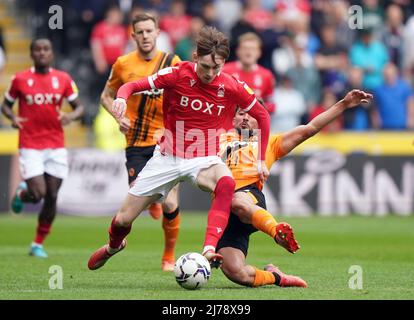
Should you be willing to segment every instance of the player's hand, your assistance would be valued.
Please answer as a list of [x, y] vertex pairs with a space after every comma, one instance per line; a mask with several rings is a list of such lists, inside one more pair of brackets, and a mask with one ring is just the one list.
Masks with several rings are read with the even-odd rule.
[[26, 118], [21, 117], [17, 116], [15, 117], [13, 117], [12, 122], [12, 127], [18, 129], [22, 129], [23, 127], [23, 123], [29, 120]]
[[72, 119], [69, 114], [65, 112], [60, 111], [59, 110], [58, 119], [63, 127], [71, 123], [72, 121]]
[[119, 129], [121, 133], [126, 134], [129, 130], [131, 126], [131, 123], [129, 119], [130, 118], [124, 117], [119, 120]]
[[112, 106], [112, 113], [117, 120], [121, 119], [124, 117], [126, 110], [126, 103], [125, 99], [121, 98], [118, 98], [114, 100]]
[[346, 107], [349, 108], [365, 103], [368, 103], [373, 99], [373, 95], [357, 89], [354, 89], [346, 94], [346, 95], [343, 99], [344, 102]]
[[260, 161], [259, 164], [259, 169], [258, 167], [259, 175], [260, 179], [262, 183], [265, 183], [267, 180], [269, 176], [269, 171], [266, 165], [265, 161]]

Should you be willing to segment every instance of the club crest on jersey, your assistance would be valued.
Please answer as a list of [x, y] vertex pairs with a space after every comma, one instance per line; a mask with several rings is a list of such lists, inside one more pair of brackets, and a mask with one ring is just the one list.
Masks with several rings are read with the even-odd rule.
[[31, 87], [33, 86], [34, 82], [34, 80], [32, 79], [28, 79], [27, 82], [28, 86]]
[[58, 89], [59, 87], [59, 81], [57, 77], [52, 77], [52, 85], [53, 89]]
[[262, 79], [260, 75], [256, 75], [254, 79], [254, 84], [256, 87], [260, 87], [262, 84]]
[[193, 79], [190, 79], [190, 85], [192, 88], [195, 84], [197, 82]]
[[225, 91], [224, 84], [219, 84], [219, 87], [217, 92], [217, 96], [220, 97], [224, 97]]

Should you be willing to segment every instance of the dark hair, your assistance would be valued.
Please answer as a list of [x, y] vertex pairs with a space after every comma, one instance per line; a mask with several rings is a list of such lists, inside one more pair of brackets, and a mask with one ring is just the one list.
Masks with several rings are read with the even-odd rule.
[[37, 42], [40, 41], [45, 41], [49, 42], [53, 52], [53, 46], [51, 40], [47, 38], [43, 37], [38, 37], [40, 38], [36, 38], [31, 41], [30, 46], [30, 52], [33, 52], [34, 47]]
[[196, 52], [199, 57], [204, 56], [211, 55], [214, 62], [215, 60], [215, 55], [219, 55], [221, 57], [225, 60], [229, 57], [230, 50], [229, 47], [229, 40], [224, 34], [213, 27], [205, 26], [199, 33], [196, 42], [197, 47]]
[[141, 13], [134, 16], [134, 17], [132, 21], [132, 26], [134, 31], [135, 29], [135, 24], [139, 22], [144, 21], [150, 20], [154, 22], [155, 26], [158, 27], [158, 22], [156, 18], [152, 15], [148, 13]]

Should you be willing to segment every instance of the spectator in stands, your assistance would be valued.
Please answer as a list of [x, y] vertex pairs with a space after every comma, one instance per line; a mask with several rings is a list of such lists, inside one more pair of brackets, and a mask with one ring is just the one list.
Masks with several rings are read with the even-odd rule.
[[350, 6], [349, 1], [330, 1], [332, 12], [327, 13], [325, 17], [327, 19], [332, 18], [333, 22], [336, 26], [336, 37], [338, 45], [344, 48], [350, 48], [355, 41], [356, 35], [356, 30], [349, 27], [349, 15], [348, 10]]
[[308, 0], [278, 0], [276, 4], [276, 10], [283, 12], [283, 13], [287, 19], [291, 20], [295, 20], [298, 16], [299, 15], [305, 14], [309, 16], [310, 16], [311, 12], [311, 5]]
[[299, 14], [296, 19], [288, 21], [288, 29], [296, 35], [296, 41], [313, 57], [315, 53], [316, 53], [320, 46], [320, 42], [318, 38], [310, 29], [310, 19], [309, 15], [305, 14]]
[[305, 100], [302, 94], [292, 86], [290, 79], [283, 75], [280, 80], [280, 87], [276, 88], [273, 99], [275, 104], [277, 107], [275, 112], [271, 116], [271, 133], [280, 132], [285, 132], [297, 126], [301, 123], [302, 115], [307, 112]]
[[175, 53], [179, 56], [182, 61], [192, 61], [192, 54], [196, 47], [196, 40], [197, 36], [205, 24], [204, 20], [200, 17], [195, 16], [191, 18], [191, 26], [189, 35], [182, 39], [178, 42], [175, 48]]
[[253, 26], [257, 32], [259, 32], [269, 28], [272, 22], [272, 14], [268, 11], [263, 8], [260, 0], [246, 0], [246, 22]]
[[273, 13], [272, 22], [269, 28], [264, 30], [260, 32], [260, 36], [263, 44], [262, 49], [262, 56], [259, 61], [259, 64], [268, 69], [271, 69], [275, 73], [276, 73], [272, 65], [272, 54], [275, 49], [280, 48], [281, 44], [281, 39], [286, 33], [286, 24], [283, 15], [279, 12], [275, 10]]
[[363, 20], [364, 28], [369, 28], [374, 31], [374, 38], [379, 39], [381, 29], [384, 23], [384, 14], [383, 9], [378, 0], [362, 0], [362, 4]]
[[157, 12], [158, 12], [159, 15], [163, 15], [168, 13], [170, 9], [171, 4], [171, 0], [138, 0], [137, 2], [138, 2], [142, 5], [145, 10], [145, 12], [148, 12], [153, 10]]
[[306, 124], [308, 121], [307, 117], [312, 109], [319, 103], [320, 99], [321, 83], [319, 73], [312, 62], [308, 64], [303, 64], [300, 57], [302, 56], [305, 51], [303, 44], [299, 44], [294, 47], [295, 63], [292, 67], [290, 67], [286, 73], [286, 76], [291, 80], [293, 87], [301, 93], [306, 101], [306, 105], [307, 109], [301, 122]]
[[[388, 7], [386, 11], [386, 22], [384, 26], [381, 31], [381, 40], [385, 45], [388, 51], [390, 61], [394, 63], [401, 71], [402, 65], [403, 43], [404, 30], [403, 17], [403, 13], [401, 9], [398, 5], [393, 4]], [[413, 34], [410, 35], [413, 36]]]
[[348, 66], [347, 50], [336, 43], [336, 30], [334, 25], [326, 25], [322, 27], [321, 34], [321, 40], [322, 44], [315, 57], [315, 63], [316, 67], [320, 72], [322, 86], [331, 88], [334, 92], [334, 93], [338, 95], [343, 92], [346, 84], [346, 80], [345, 73]]
[[[322, 96], [321, 103], [317, 106], [310, 112], [309, 119], [310, 121], [327, 110], [337, 102], [337, 98], [334, 92], [329, 89], [324, 89]], [[343, 127], [343, 119], [341, 114], [340, 116], [336, 118], [322, 129], [321, 132], [327, 132], [331, 133], [340, 131]]]
[[160, 29], [168, 33], [171, 39], [174, 48], [179, 41], [189, 35], [191, 26], [191, 17], [186, 14], [186, 5], [184, 0], [172, 0], [169, 12], [160, 18]]
[[360, 40], [353, 44], [350, 50], [349, 56], [351, 64], [362, 69], [364, 73], [363, 86], [368, 90], [373, 90], [383, 84], [383, 78], [382, 71], [384, 67], [389, 60], [387, 49], [381, 42], [374, 40], [373, 35], [373, 29], [369, 28], [360, 29]]
[[238, 43], [238, 39], [241, 35], [246, 33], [251, 32], [255, 33], [256, 31], [254, 27], [247, 21], [247, 13], [248, 13], [246, 5], [244, 5], [241, 11], [241, 13], [240, 17], [232, 27], [230, 31], [230, 55], [228, 61], [232, 61], [236, 59], [236, 57], [235, 53]]
[[216, 9], [214, 5], [213, 1], [205, 1], [202, 6], [201, 15], [206, 25], [214, 27], [216, 27], [218, 30], [220, 26], [218, 19]]
[[414, 102], [413, 91], [407, 82], [399, 77], [397, 67], [392, 63], [388, 63], [384, 69], [384, 76], [385, 82], [374, 91], [374, 95], [376, 106], [374, 113], [373, 123], [375, 128], [387, 130], [395, 130], [414, 129]]
[[[240, 18], [243, 14], [243, 7], [242, 3], [238, 0], [214, 0], [215, 11], [217, 15], [217, 19], [219, 24], [219, 29], [226, 34], [230, 34], [231, 28], [238, 22]], [[236, 40], [237, 38], [241, 33], [236, 36]], [[247, 32], [252, 30], [248, 30]]]
[[[367, 104], [362, 104], [354, 108], [345, 110], [343, 114], [344, 122], [344, 129], [346, 130], [363, 131], [367, 130], [371, 127], [370, 118], [371, 111], [372, 107], [372, 103]], [[356, 67], [352, 67], [348, 72], [348, 79], [346, 87], [343, 92], [348, 92], [348, 90], [357, 89], [363, 90], [363, 84], [362, 86], [363, 78], [363, 70]]]
[[90, 43], [91, 43], [92, 56], [96, 74], [92, 86], [89, 91], [93, 102], [94, 102], [94, 109], [86, 111], [85, 120], [88, 125], [97, 112], [100, 98], [100, 94], [104, 87], [112, 65], [120, 55], [124, 54], [128, 40], [127, 31], [126, 27], [122, 23], [123, 19], [123, 15], [118, 6], [110, 6], [106, 12], [104, 20], [95, 25], [92, 31]]
[[292, 68], [299, 63], [305, 68], [309, 67], [313, 65], [313, 60], [311, 55], [307, 51], [300, 48], [302, 44], [296, 39], [296, 35], [291, 32], [287, 32], [286, 35], [280, 36], [281, 47], [274, 50], [272, 54], [272, 67], [275, 71], [277, 75], [285, 75], [288, 70]]
[[403, 73], [405, 78], [410, 82], [413, 87], [414, 85], [414, 29], [414, 14], [407, 22], [404, 29], [403, 44], [404, 44], [403, 49]]

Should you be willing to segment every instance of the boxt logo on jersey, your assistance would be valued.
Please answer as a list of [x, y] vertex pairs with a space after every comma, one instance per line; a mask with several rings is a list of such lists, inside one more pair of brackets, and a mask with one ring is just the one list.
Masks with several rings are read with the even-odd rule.
[[51, 93], [44, 93], [46, 94], [40, 93], [38, 93], [33, 95], [29, 94], [25, 96], [26, 101], [28, 105], [32, 105], [34, 104], [38, 105], [49, 104], [58, 104], [61, 99], [61, 94]]
[[213, 115], [214, 112], [219, 117], [223, 109], [225, 109], [225, 106], [221, 105], [216, 105], [213, 103], [204, 102], [198, 99], [190, 99], [190, 98], [186, 96], [182, 96], [180, 101], [180, 105], [183, 107], [191, 107], [194, 111], [198, 111], [212, 115]]

